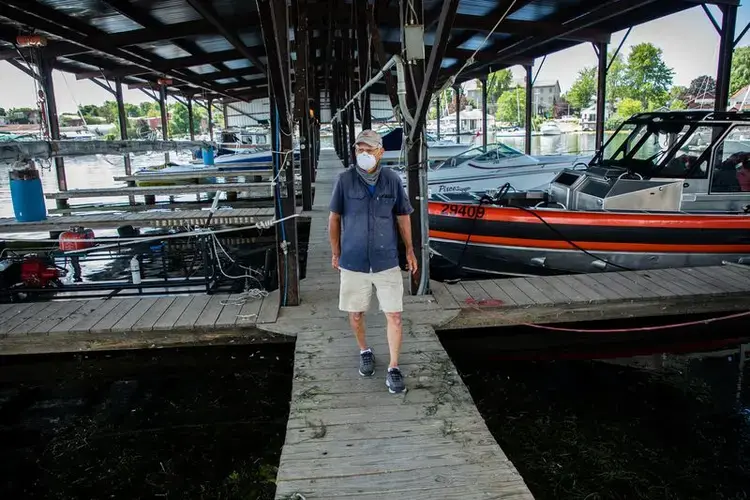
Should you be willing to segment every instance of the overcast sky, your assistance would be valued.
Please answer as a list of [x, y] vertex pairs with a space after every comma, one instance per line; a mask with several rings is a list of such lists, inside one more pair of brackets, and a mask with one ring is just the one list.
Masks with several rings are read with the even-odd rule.
[[[700, 6], [677, 14], [635, 27], [623, 47], [623, 54], [627, 56], [630, 46], [645, 42], [650, 42], [663, 49], [665, 62], [675, 70], [674, 84], [688, 85], [693, 78], [703, 74], [716, 75], [719, 36]], [[596, 57], [591, 44], [584, 44], [548, 56], [538, 76], [538, 80], [558, 80], [564, 92], [573, 82], [579, 69], [596, 64]], [[75, 112], [77, 104], [99, 104], [113, 96], [89, 81], [77, 81], [74, 75], [63, 75], [55, 70], [53, 75], [59, 112]], [[0, 62], [0, 107], [9, 108], [35, 105], [33, 80], [6, 62]], [[750, 6], [744, 5], [739, 8], [737, 35], [750, 20]], [[124, 90], [125, 102], [138, 103], [149, 99], [139, 90]], [[613, 34], [611, 46], [616, 47], [625, 35], [625, 31]], [[740, 42], [740, 46], [750, 45], [750, 34], [746, 34]], [[716, 7], [710, 7], [720, 23], [721, 15]], [[516, 76], [523, 77], [523, 70], [518, 67], [513, 69]], [[538, 69], [542, 59], [537, 59], [534, 71]]]

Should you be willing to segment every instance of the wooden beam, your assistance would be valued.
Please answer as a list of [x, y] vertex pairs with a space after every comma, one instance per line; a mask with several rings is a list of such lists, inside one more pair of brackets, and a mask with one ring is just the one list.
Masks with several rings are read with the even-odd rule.
[[[354, 16], [357, 27], [357, 45], [358, 75], [360, 88], [364, 86], [371, 76], [371, 54], [372, 54], [370, 37], [367, 28], [367, 24], [366, 5], [354, 3], [355, 8], [355, 12]], [[361, 125], [363, 130], [372, 128], [372, 122], [370, 100], [370, 90], [363, 93], [360, 99]]]
[[[375, 20], [374, 11], [374, 6], [368, 3], [366, 10], [369, 31], [376, 58], [381, 68], [388, 62], [389, 58], [387, 57], [383, 42], [380, 37], [380, 31]], [[396, 91], [396, 82], [391, 72], [386, 72], [385, 76], [386, 86], [392, 107], [396, 108], [398, 105], [398, 97]]]
[[246, 58], [263, 74], [267, 73], [265, 66], [261, 61], [259, 57], [252, 53], [240, 38], [234, 31], [227, 28], [223, 20], [219, 19], [219, 16], [212, 6], [207, 4], [202, 0], [186, 0], [188, 4], [192, 7], [209, 23], [216, 28], [219, 33]]
[[308, 93], [310, 82], [308, 70], [309, 42], [309, 34], [307, 22], [308, 15], [307, 0], [297, 0], [296, 5], [297, 17], [295, 31], [295, 50], [296, 54], [295, 69], [296, 78], [295, 93], [295, 115], [299, 126], [300, 136], [300, 162], [302, 182], [302, 196], [303, 210], [308, 211], [312, 210], [312, 166], [311, 147], [313, 142], [310, 131], [309, 104], [309, 97]]

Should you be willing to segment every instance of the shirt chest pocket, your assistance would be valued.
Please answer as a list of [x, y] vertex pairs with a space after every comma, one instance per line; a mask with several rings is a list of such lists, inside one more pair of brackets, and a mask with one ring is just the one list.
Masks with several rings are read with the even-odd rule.
[[355, 191], [346, 194], [346, 209], [345, 207], [346, 212], [353, 214], [367, 214], [369, 201], [370, 201], [365, 192]]
[[395, 203], [395, 198], [387, 196], [379, 196], [374, 200], [375, 204], [375, 216], [380, 217], [386, 217], [391, 218], [393, 214], [393, 211]]

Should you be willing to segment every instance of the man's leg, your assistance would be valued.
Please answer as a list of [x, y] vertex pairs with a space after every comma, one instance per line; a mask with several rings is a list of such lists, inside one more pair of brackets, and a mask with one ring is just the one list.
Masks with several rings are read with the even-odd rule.
[[342, 311], [348, 312], [349, 322], [360, 350], [360, 364], [359, 371], [362, 376], [371, 376], [374, 372], [374, 355], [367, 345], [366, 336], [365, 313], [369, 308], [372, 291], [372, 281], [369, 274], [350, 271], [341, 268], [339, 307]]
[[398, 365], [402, 341], [403, 281], [400, 268], [396, 267], [392, 269], [373, 274], [373, 281], [381, 308], [385, 314], [387, 323], [387, 336], [389, 347], [390, 360], [386, 383], [391, 393], [399, 393], [405, 390], [403, 378]]

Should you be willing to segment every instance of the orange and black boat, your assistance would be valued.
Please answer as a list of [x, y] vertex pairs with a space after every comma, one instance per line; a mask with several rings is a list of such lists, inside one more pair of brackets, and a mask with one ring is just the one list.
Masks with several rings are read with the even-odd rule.
[[742, 184], [743, 176], [750, 174], [750, 116], [743, 113], [672, 112], [638, 114], [626, 122], [594, 157], [586, 170], [566, 170], [557, 175], [546, 192], [478, 200], [471, 203], [451, 203], [431, 202], [429, 207], [430, 245], [433, 251], [464, 270], [494, 274], [551, 274], [563, 272], [587, 272], [717, 265], [725, 261], [750, 264], [750, 188]]

